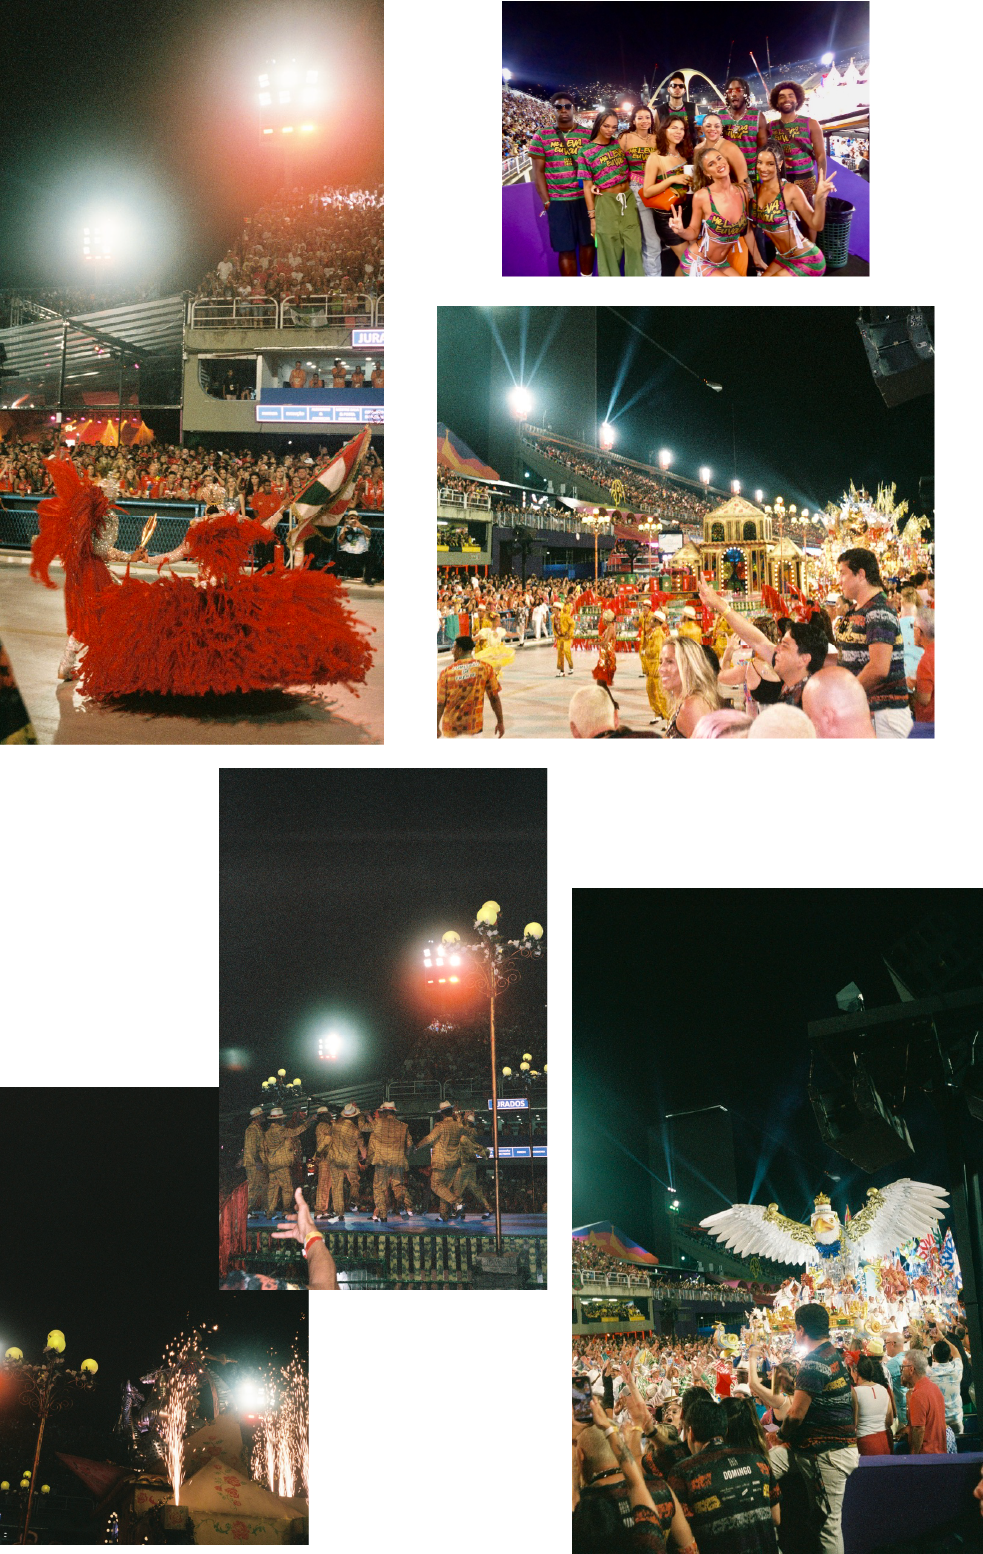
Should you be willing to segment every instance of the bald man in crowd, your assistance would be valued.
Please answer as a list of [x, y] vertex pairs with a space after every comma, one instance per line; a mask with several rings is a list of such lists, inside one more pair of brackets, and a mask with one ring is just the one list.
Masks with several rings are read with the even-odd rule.
[[843, 667], [829, 666], [810, 678], [803, 689], [802, 708], [812, 722], [820, 739], [875, 738], [866, 692], [856, 676]]
[[568, 714], [572, 738], [585, 739], [597, 737], [617, 728], [618, 724], [618, 713], [610, 694], [603, 688], [595, 684], [576, 691], [571, 698]]

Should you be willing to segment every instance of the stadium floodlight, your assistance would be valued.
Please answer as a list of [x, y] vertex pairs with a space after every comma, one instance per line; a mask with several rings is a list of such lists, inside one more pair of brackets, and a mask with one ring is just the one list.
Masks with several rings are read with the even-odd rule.
[[613, 426], [605, 420], [600, 429], [599, 438], [599, 446], [604, 451], [608, 451], [613, 447], [616, 435]]
[[268, 128], [264, 128], [262, 132], [265, 135], [272, 135], [273, 131], [272, 126]]
[[314, 69], [306, 71], [305, 80], [309, 84], [317, 83], [318, 78], [318, 71]]
[[272, 96], [270, 92], [266, 91], [261, 91], [259, 95], [259, 102], [261, 106], [270, 106], [272, 102]]
[[268, 73], [263, 73], [258, 76], [258, 85], [262, 88], [268, 88], [270, 83]]
[[308, 133], [314, 130], [314, 124], [308, 124], [300, 126], [300, 133]]
[[503, 66], [502, 71], [502, 77], [503, 81], [508, 82], [512, 77], [512, 72]]
[[313, 106], [318, 102], [319, 98], [316, 88], [304, 88], [300, 95], [300, 101], [303, 106]]
[[277, 79], [279, 84], [285, 87], [291, 87], [296, 85], [298, 81], [298, 74], [295, 66], [291, 64], [280, 69], [277, 74]]
[[287, 90], [280, 90], [278, 93], [278, 102], [282, 105], [291, 103], [291, 93]]
[[531, 394], [527, 388], [522, 385], [518, 385], [509, 392], [509, 403], [512, 415], [516, 419], [522, 421], [526, 420], [531, 412], [533, 403]]
[[334, 1031], [318, 1039], [318, 1058], [325, 1061], [336, 1061], [340, 1053], [342, 1045], [340, 1036]]
[[666, 470], [672, 462], [672, 453], [668, 450], [664, 449], [659, 451], [658, 459], [661, 470]]
[[755, 491], [755, 498], [756, 502], [761, 503], [763, 500], [763, 491], [759, 489]]
[[741, 488], [741, 482], [736, 478], [731, 481], [731, 490], [734, 495], [740, 494]]
[[833, 64], [834, 56], [832, 52], [825, 52], [820, 61], [826, 65]]
[[709, 486], [712, 471], [707, 467], [701, 467], [699, 472], [701, 483], [705, 486]]
[[286, 134], [293, 133], [294, 127], [292, 126], [282, 126], [282, 133]]

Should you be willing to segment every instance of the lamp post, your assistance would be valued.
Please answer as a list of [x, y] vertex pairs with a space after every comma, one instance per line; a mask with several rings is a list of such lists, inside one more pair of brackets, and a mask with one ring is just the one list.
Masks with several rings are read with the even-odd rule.
[[24, 1361], [22, 1351], [14, 1346], [6, 1351], [3, 1368], [19, 1385], [21, 1401], [38, 1417], [39, 1423], [33, 1468], [29, 1477], [24, 1525], [18, 1541], [22, 1544], [27, 1543], [44, 1431], [49, 1414], [69, 1408], [74, 1401], [73, 1390], [91, 1390], [98, 1367], [94, 1360], [84, 1359], [78, 1371], [67, 1369], [62, 1357], [67, 1343], [61, 1330], [54, 1330], [48, 1334], [41, 1363], [33, 1364]]
[[583, 514], [582, 521], [592, 528], [594, 536], [594, 580], [596, 588], [598, 578], [598, 535], [600, 526], [608, 521], [606, 515], [599, 511], [592, 515]]
[[652, 572], [652, 549], [653, 543], [657, 545], [658, 536], [662, 531], [663, 526], [660, 519], [653, 517], [637, 524], [639, 531], [644, 533], [649, 546], [650, 564], [650, 579]]
[[[301, 1081], [299, 1077], [292, 1080], [286, 1079], [287, 1069], [280, 1068], [266, 1080], [262, 1081], [262, 1100], [272, 1099], [277, 1102], [294, 1102], [303, 1098]], [[319, 1050], [319, 1056], [324, 1055]]]
[[502, 1251], [498, 1140], [498, 1075], [496, 1051], [495, 1012], [496, 999], [519, 979], [520, 973], [518, 962], [523, 959], [540, 959], [543, 953], [543, 928], [536, 921], [527, 924], [520, 938], [503, 942], [497, 923], [501, 909], [495, 901], [487, 901], [479, 908], [474, 926], [475, 940], [465, 945], [454, 931], [446, 932], [433, 956], [438, 965], [459, 966], [465, 975], [447, 975], [448, 982], [471, 980], [478, 983], [489, 1002], [490, 1059], [491, 1071], [492, 1148], [495, 1196], [495, 1226], [496, 1254], [500, 1256]]

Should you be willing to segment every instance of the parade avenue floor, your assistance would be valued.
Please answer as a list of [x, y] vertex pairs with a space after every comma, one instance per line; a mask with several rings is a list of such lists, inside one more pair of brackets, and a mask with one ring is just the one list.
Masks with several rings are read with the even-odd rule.
[[[557, 676], [555, 647], [544, 639], [537, 643], [530, 639], [500, 674], [501, 697], [505, 726], [505, 738], [570, 738], [568, 711], [570, 700], [575, 691], [594, 683], [591, 672], [598, 658], [596, 647], [573, 651], [574, 673], [561, 679]], [[649, 731], [652, 716], [637, 653], [619, 653], [612, 692], [619, 707], [620, 723], [637, 730]], [[485, 698], [483, 739], [495, 739], [495, 716]], [[438, 653], [438, 672], [452, 661], [450, 652]], [[661, 724], [651, 732], [661, 732]]]
[[[31, 580], [26, 552], [0, 552], [0, 637], [40, 744], [351, 744], [383, 742], [383, 587], [347, 584], [352, 607], [363, 622], [375, 629], [371, 639], [374, 663], [357, 695], [338, 685], [203, 700], [205, 705], [185, 700], [177, 710], [165, 698], [147, 697], [138, 708], [88, 704], [71, 683], [59, 682], [56, 673], [66, 636], [62, 569], [51, 569], [60, 586], [52, 591]], [[150, 576], [144, 567], [133, 571]]]
[[[397, 1218], [384, 1222], [373, 1222], [371, 1211], [348, 1211], [343, 1225], [329, 1226], [327, 1216], [318, 1214], [313, 1216], [319, 1226], [339, 1231], [392, 1235], [448, 1234], [456, 1231], [472, 1236], [495, 1236], [495, 1224], [493, 1212], [486, 1220], [481, 1219], [480, 1212], [468, 1208], [466, 1220], [441, 1221], [436, 1215], [414, 1214], [408, 1219]], [[547, 1219], [545, 1214], [524, 1215], [503, 1213], [501, 1219], [503, 1236], [546, 1237]], [[249, 1211], [248, 1226], [250, 1230], [275, 1229], [283, 1222], [273, 1220], [264, 1213]]]

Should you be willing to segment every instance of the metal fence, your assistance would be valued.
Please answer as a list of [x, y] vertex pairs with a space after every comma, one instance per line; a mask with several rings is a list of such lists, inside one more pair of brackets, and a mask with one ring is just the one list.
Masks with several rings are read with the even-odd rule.
[[198, 298], [187, 303], [187, 323], [189, 328], [206, 329], [220, 327], [291, 329], [346, 328], [379, 326], [383, 321], [382, 298], [361, 294], [354, 295], [336, 296], [323, 295], [304, 297], [288, 296], [279, 301], [274, 298]]

